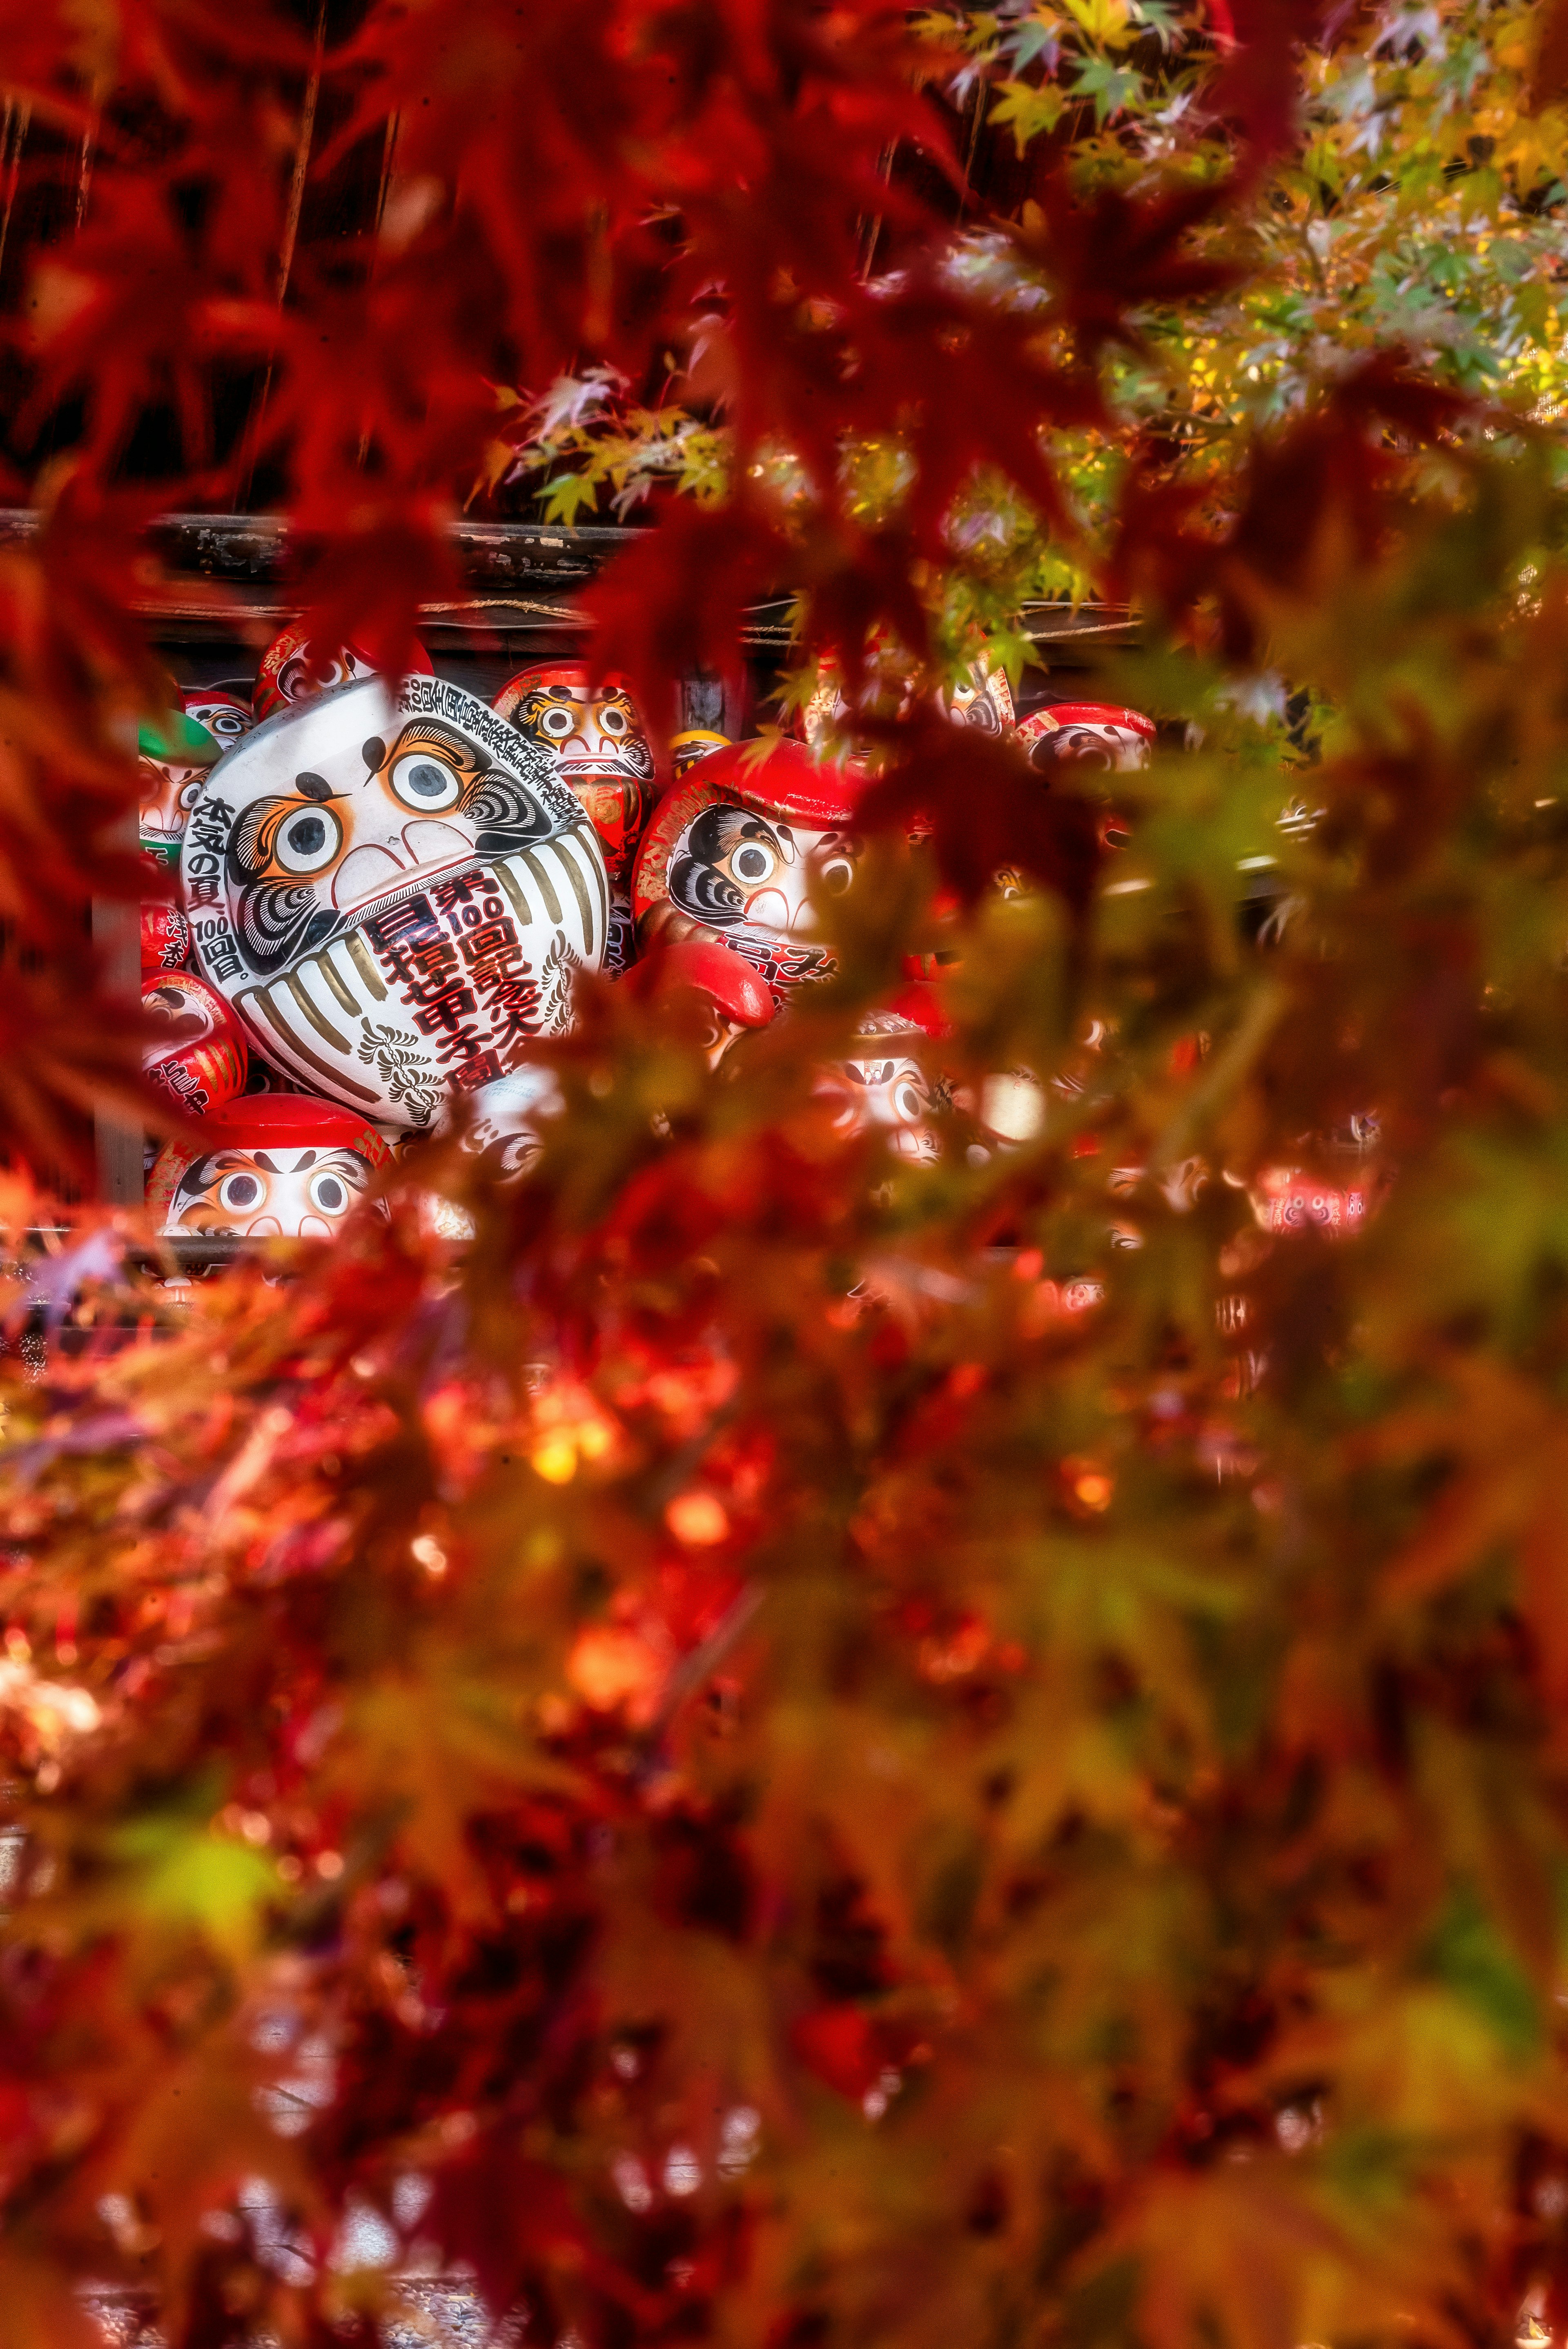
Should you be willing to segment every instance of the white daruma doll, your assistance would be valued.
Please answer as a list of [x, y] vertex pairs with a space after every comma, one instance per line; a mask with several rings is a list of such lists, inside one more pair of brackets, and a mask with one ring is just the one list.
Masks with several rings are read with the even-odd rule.
[[176, 1137], [160, 1153], [149, 1182], [148, 1202], [165, 1237], [244, 1239], [332, 1237], [369, 1186], [375, 1169], [387, 1158], [386, 1145], [365, 1119], [325, 1102], [301, 1095], [266, 1094], [242, 1097], [207, 1117], [200, 1138]]
[[260, 725], [230, 750], [190, 817], [181, 876], [197, 967], [228, 1000], [255, 1049], [296, 1081], [372, 1120], [428, 1130], [449, 1092], [484, 1086], [527, 1060], [536, 1040], [567, 1030], [577, 973], [600, 968], [609, 923], [609, 886], [598, 839], [579, 802], [556, 780], [547, 757], [471, 694], [423, 675], [393, 688], [375, 678], [305, 700]]

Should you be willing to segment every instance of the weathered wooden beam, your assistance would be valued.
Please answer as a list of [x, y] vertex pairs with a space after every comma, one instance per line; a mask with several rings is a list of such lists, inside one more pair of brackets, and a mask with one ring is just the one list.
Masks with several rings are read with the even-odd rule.
[[[430, 627], [460, 635], [576, 632], [587, 626], [573, 599], [613, 556], [644, 534], [638, 529], [605, 525], [567, 529], [520, 523], [460, 520], [451, 526], [451, 542], [469, 592], [466, 596], [422, 605], [422, 616]], [[170, 513], [153, 522], [149, 537], [177, 592], [161, 595], [155, 608], [165, 637], [189, 627], [201, 633], [249, 621], [279, 626], [298, 614], [304, 601], [292, 574], [287, 519], [278, 515]], [[1134, 640], [1136, 616], [1126, 608], [1036, 602], [1023, 607], [1023, 633], [1036, 643], [1110, 648]], [[777, 652], [789, 642], [789, 599], [777, 597], [750, 607], [742, 630], [742, 644], [757, 651]], [[0, 546], [25, 544], [36, 535], [40, 520], [30, 509], [0, 509]], [[177, 586], [184, 579], [224, 587], [229, 612], [222, 617], [198, 592], [183, 605]]]

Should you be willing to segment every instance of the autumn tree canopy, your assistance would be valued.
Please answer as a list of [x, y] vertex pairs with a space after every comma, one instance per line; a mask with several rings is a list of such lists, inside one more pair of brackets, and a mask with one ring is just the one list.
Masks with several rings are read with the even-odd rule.
[[[11, 1259], [0, 1495], [5, 1912], [0, 1940], [0, 2332], [19, 2349], [97, 2342], [83, 2284], [129, 2289], [169, 2349], [370, 2341], [409, 2271], [469, 2270], [490, 2316], [554, 2349], [665, 2342], [1149, 2349], [1498, 2344], [1568, 2324], [1568, 588], [1559, 431], [1568, 16], [1558, 5], [1078, 0], [916, 14], [873, 0], [374, 0], [366, 7], [36, 0], [0, 10], [0, 347], [6, 497], [36, 517], [0, 543], [0, 1074]], [[629, 677], [666, 764], [681, 678], [737, 667], [751, 605], [792, 598], [797, 651], [772, 725], [831, 678], [862, 761], [863, 887], [820, 906], [835, 968], [712, 1070], [701, 1009], [652, 961], [580, 988], [539, 1162], [504, 1189], [454, 1139], [394, 1167], [333, 1246], [264, 1252], [175, 1293], [135, 1219], [82, 1205], [90, 1113], [171, 1125], [140, 1073], [138, 1017], [83, 940], [82, 903], [137, 903], [135, 734], [162, 701], [156, 514], [280, 509], [309, 630], [402, 673], [425, 608], [462, 595], [449, 525], [466, 513], [645, 525], [590, 591], [595, 662]], [[1049, 598], [1137, 611], [1094, 690], [1157, 721], [1150, 765], [1042, 782], [1014, 739], [951, 726], [937, 694], [983, 652], [1038, 696], [1023, 608]], [[939, 1158], [914, 1164], [835, 1119], [820, 1076], [916, 970], [938, 1004], [922, 1050], [945, 1107]], [[1035, 1088], [1034, 1131], [999, 1148], [984, 1107], [998, 1080]]]

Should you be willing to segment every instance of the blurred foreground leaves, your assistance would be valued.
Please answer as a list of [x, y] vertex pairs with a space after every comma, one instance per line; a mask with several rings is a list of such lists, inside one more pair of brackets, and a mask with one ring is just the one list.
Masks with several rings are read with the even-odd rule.
[[[1015, 653], [1017, 595], [1092, 575], [1142, 600], [1144, 639], [1100, 683], [1161, 719], [1156, 762], [1092, 795], [1047, 794], [1005, 747], [965, 760], [919, 709], [878, 735], [883, 840], [836, 920], [840, 976], [711, 1074], [696, 1030], [631, 985], [584, 989], [542, 1161], [517, 1190], [487, 1190], [457, 1144], [410, 1162], [332, 1252], [246, 1263], [177, 1299], [117, 1263], [136, 1235], [88, 1212], [67, 1262], [10, 1289], [0, 1491], [1, 1717], [12, 1860], [0, 1953], [0, 2297], [8, 2349], [85, 2340], [83, 2280], [139, 2287], [172, 2349], [366, 2339], [404, 2270], [466, 2263], [490, 2312], [563, 2349], [710, 2337], [746, 2344], [1475, 2344], [1568, 2322], [1568, 2128], [1563, 2037], [1568, 1658], [1568, 576], [1553, 397], [1562, 111], [1527, 112], [1531, 12], [1081, 9], [978, 14], [920, 47], [895, 9], [378, 7], [328, 58], [345, 140], [398, 155], [372, 259], [307, 245], [287, 304], [275, 292], [297, 36], [129, 1], [15, 31], [14, 98], [101, 140], [91, 222], [30, 333], [40, 540], [6, 554], [0, 906], [25, 947], [6, 1004], [7, 1133], [17, 1164], [69, 1160], [83, 1105], [136, 1105], [134, 1028], [95, 997], [72, 891], [135, 896], [125, 724], [157, 689], [132, 605], [158, 601], [120, 463], [129, 418], [171, 398], [188, 439], [165, 499], [226, 492], [270, 450], [329, 615], [360, 611], [388, 660], [445, 576], [451, 502], [589, 410], [570, 388], [641, 371], [630, 432], [695, 492], [595, 591], [604, 648], [654, 687], [734, 656], [749, 595], [796, 594], [805, 652], [855, 664], [892, 643], [932, 679], [975, 621]], [[843, 1135], [813, 1083], [915, 955], [940, 953], [953, 1035], [930, 1048], [952, 1100], [934, 1167]], [[906, 139], [963, 178], [922, 81], [970, 99], [977, 57], [1039, 164], [990, 275], [981, 232], [892, 167]], [[108, 293], [150, 254], [162, 274], [99, 398], [71, 410]], [[240, 450], [204, 448], [200, 373], [265, 355]], [[995, 1078], [1039, 1084], [1040, 1131], [998, 1153], [980, 1116]], [[495, 383], [544, 402], [497, 458]], [[1284, 319], [1264, 359], [1211, 366], [1274, 310]], [[11, 1249], [42, 1210], [18, 1173], [4, 1198]], [[1036, 885], [1006, 899], [988, 881], [1005, 837]], [[697, 422], [686, 434], [646, 377], [667, 365]]]

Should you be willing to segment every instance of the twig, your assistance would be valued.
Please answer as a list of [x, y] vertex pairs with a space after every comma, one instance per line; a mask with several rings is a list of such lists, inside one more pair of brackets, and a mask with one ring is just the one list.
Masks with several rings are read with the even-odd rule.
[[[394, 160], [400, 123], [400, 115], [395, 112], [388, 117], [384, 141], [383, 156], [375, 213], [372, 251], [367, 276], [368, 284], [374, 285], [380, 248], [383, 222], [392, 183]], [[356, 457], [356, 471], [363, 471], [371, 439], [371, 421], [367, 419], [362, 429]]]
[[21, 156], [30, 125], [32, 109], [30, 104], [7, 100], [5, 109], [4, 128], [0, 134], [0, 166], [5, 172], [4, 204], [0, 213], [0, 272], [3, 266], [18, 186]]
[[88, 121], [83, 134], [78, 166], [74, 230], [79, 235], [84, 223], [90, 189], [103, 95], [103, 85], [95, 83]]
[[[291, 277], [306, 183], [321, 84], [327, 0], [318, 0], [313, 44], [312, 65], [306, 83], [295, 147], [288, 202], [279, 254], [275, 300], [278, 312], [282, 314]], [[264, 376], [246, 426], [245, 438], [250, 447], [237, 502], [242, 510], [248, 502], [260, 453], [260, 435], [273, 378], [275, 357], [269, 356]]]
[[762, 1605], [767, 1592], [758, 1583], [748, 1583], [742, 1588], [713, 1631], [685, 1656], [672, 1675], [657, 1714], [645, 1733], [642, 1775], [649, 1775], [673, 1718], [686, 1702], [709, 1678], [742, 1636]]

